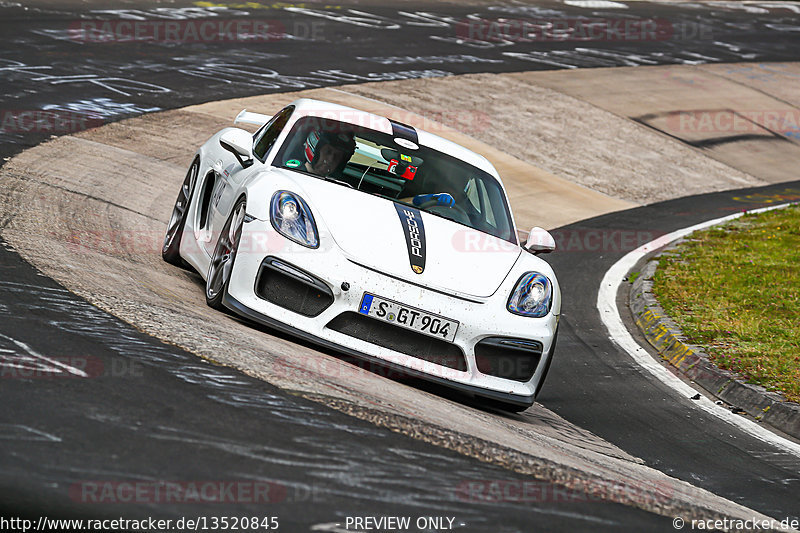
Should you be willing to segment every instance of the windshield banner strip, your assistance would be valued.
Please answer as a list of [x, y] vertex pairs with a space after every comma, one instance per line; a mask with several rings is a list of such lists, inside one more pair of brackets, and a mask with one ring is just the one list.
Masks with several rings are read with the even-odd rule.
[[390, 120], [393, 132], [393, 136], [397, 138], [397, 137], [411, 141], [415, 144], [419, 144], [418, 135], [416, 130], [411, 126]]
[[426, 244], [424, 226], [420, 211], [412, 207], [395, 203], [394, 205], [401, 222], [405, 236], [410, 263], [412, 270], [417, 274], [422, 274], [425, 268], [426, 252]]

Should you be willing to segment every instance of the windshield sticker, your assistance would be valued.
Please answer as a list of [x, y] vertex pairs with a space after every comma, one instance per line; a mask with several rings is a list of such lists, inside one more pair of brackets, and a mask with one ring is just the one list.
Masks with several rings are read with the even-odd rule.
[[412, 162], [412, 158], [410, 156], [403, 154], [400, 155], [401, 160], [405, 161], [406, 162]]
[[402, 138], [394, 138], [394, 142], [398, 145], [402, 147], [406, 148], [410, 150], [415, 150], [419, 149], [419, 146], [413, 142], [407, 139]]
[[414, 179], [418, 167], [412, 166], [408, 166], [402, 165], [397, 159], [391, 159], [386, 170], [390, 173], [401, 177], [406, 179], [410, 181]]
[[291, 159], [291, 160], [286, 161], [285, 166], [292, 168], [296, 168], [302, 165], [300, 161], [295, 159]]
[[424, 227], [420, 211], [415, 208], [395, 203], [396, 210], [400, 218], [405, 236], [411, 269], [417, 274], [422, 274], [425, 268], [426, 252], [426, 243]]

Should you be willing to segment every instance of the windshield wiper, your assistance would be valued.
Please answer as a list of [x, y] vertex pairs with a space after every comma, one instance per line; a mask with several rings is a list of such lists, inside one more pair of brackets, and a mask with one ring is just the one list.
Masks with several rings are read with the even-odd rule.
[[328, 176], [323, 176], [298, 167], [294, 168], [292, 167], [282, 166], [278, 168], [294, 171], [302, 173], [306, 175], [342, 185], [351, 188], [355, 188], [351, 184], [341, 180]]
[[341, 180], [328, 176], [317, 176], [327, 181], [339, 184], [351, 188], [355, 188], [351, 184]]

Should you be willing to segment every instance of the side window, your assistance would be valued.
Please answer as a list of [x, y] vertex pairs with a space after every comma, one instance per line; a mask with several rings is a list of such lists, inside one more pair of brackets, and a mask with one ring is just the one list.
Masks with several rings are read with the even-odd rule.
[[475, 210], [480, 213], [482, 211], [481, 206], [481, 200], [479, 197], [480, 192], [478, 191], [477, 182], [476, 178], [471, 178], [467, 183], [465, 190], [465, 194], [468, 200], [472, 205]]
[[294, 106], [288, 106], [275, 115], [266, 126], [264, 126], [256, 140], [253, 151], [254, 155], [263, 162], [269, 149], [270, 149], [288, 121], [291, 115], [294, 110]]
[[483, 180], [479, 180], [478, 182], [480, 193], [480, 199], [483, 209], [483, 213], [484, 220], [497, 229], [498, 226], [494, 212], [493, 205], [493, 200], [489, 191], [487, 191], [486, 186]]

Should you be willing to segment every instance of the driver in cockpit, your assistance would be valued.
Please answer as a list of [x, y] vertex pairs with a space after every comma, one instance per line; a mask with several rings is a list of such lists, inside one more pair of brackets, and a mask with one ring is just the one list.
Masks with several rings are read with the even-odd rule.
[[322, 177], [332, 177], [341, 178], [345, 166], [355, 152], [356, 144], [352, 132], [340, 133], [313, 131], [307, 138], [304, 144], [304, 150], [306, 161], [304, 170]]

